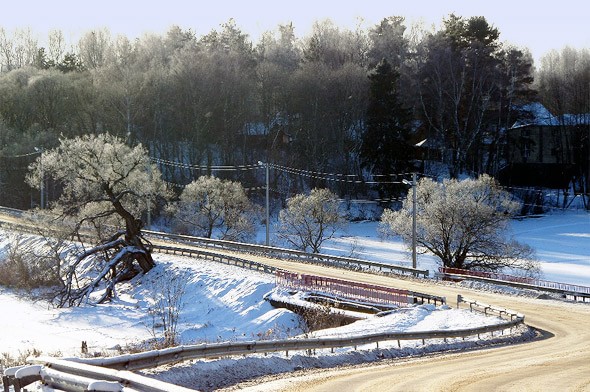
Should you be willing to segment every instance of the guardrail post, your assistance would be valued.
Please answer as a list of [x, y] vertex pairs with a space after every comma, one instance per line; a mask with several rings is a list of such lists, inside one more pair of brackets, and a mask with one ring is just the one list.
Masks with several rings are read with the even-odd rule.
[[458, 294], [457, 297], [457, 309], [459, 309], [459, 305], [462, 301], [463, 299], [462, 295]]

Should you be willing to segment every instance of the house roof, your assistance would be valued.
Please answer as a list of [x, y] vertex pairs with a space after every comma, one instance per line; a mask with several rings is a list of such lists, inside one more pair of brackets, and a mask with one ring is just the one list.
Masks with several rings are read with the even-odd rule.
[[564, 125], [568, 126], [583, 125], [590, 125], [590, 113], [580, 114], [566, 114], [558, 116], [553, 116], [540, 102], [536, 102], [528, 104], [519, 107], [519, 110], [530, 113], [530, 118], [526, 120], [520, 120], [514, 123], [511, 128], [516, 128], [533, 125], [540, 126], [557, 126]]

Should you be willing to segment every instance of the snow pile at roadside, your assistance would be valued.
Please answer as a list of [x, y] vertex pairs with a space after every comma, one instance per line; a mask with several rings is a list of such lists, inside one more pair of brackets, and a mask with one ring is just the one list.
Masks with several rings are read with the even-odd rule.
[[204, 342], [252, 340], [262, 337], [285, 338], [300, 333], [301, 320], [298, 315], [285, 309], [276, 309], [263, 299], [266, 294], [274, 288], [274, 276], [220, 263], [184, 257], [156, 254], [157, 267], [141, 280], [140, 285], [131, 291], [136, 298], [151, 299], [155, 287], [156, 291], [169, 274], [185, 274], [189, 279], [184, 297], [184, 304], [179, 321], [180, 343], [189, 344]]
[[324, 337], [329, 336], [342, 337], [394, 332], [408, 332], [440, 330], [450, 330], [472, 328], [489, 325], [495, 325], [503, 321], [499, 318], [492, 317], [462, 309], [453, 309], [447, 305], [437, 306], [430, 304], [426, 304], [407, 308], [401, 308], [382, 316], [374, 316], [365, 320], [361, 320], [345, 326], [312, 332], [311, 337]]

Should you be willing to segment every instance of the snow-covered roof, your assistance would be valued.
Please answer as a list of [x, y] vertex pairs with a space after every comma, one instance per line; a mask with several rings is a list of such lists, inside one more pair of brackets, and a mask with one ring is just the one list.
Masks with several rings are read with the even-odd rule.
[[546, 126], [555, 126], [564, 125], [568, 126], [583, 125], [590, 125], [590, 113], [580, 114], [566, 114], [558, 116], [552, 115], [550, 111], [539, 102], [529, 103], [530, 104], [523, 105], [518, 108], [521, 112], [528, 112], [530, 115], [529, 119], [516, 121], [511, 128], [516, 128], [529, 125]]

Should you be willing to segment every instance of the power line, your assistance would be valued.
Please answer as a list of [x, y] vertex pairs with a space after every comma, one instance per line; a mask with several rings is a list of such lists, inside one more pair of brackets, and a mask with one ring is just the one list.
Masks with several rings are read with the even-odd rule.
[[[362, 178], [359, 181], [366, 183], [366, 181], [362, 181], [363, 176], [356, 174], [350, 174], [327, 172], [322, 172], [283, 166], [276, 164], [271, 164], [269, 166], [279, 170], [286, 170], [303, 174], [318, 176], [322, 177], [351, 178]], [[371, 177], [395, 177], [393, 178], [402, 177], [411, 177], [413, 173], [393, 173], [389, 174], [371, 174]]]
[[[385, 184], [403, 184], [403, 181], [372, 181], [364, 180], [361, 175], [329, 172], [315, 171], [286, 166], [270, 163], [269, 167], [288, 174], [296, 175], [318, 180], [354, 184], [376, 185]], [[151, 157], [151, 161], [158, 164], [186, 169], [197, 170], [226, 171], [239, 171], [263, 169], [264, 166], [257, 164], [235, 165], [195, 165]], [[553, 196], [557, 195], [558, 190], [547, 188], [538, 189], [527, 187], [504, 186], [500, 185], [500, 188], [514, 191], [515, 190], [534, 192], [542, 192], [546, 196]], [[375, 199], [341, 199], [342, 202], [349, 202], [362, 204], [373, 203], [399, 202], [405, 200], [402, 198], [397, 198], [381, 199], [377, 198]], [[398, 173], [396, 174], [375, 174], [370, 176], [374, 178], [389, 177], [407, 177], [412, 173]], [[165, 182], [171, 186], [178, 188], [183, 188], [187, 186], [167, 181]], [[255, 191], [265, 189], [263, 186], [244, 188], [248, 191]], [[531, 203], [522, 203], [523, 206], [534, 207], [539, 205]], [[558, 207], [542, 206], [548, 209], [562, 210], [563, 208]], [[36, 152], [13, 157], [28, 156], [36, 154], [40, 152]], [[270, 189], [274, 192], [280, 194], [287, 194], [276, 189]], [[422, 174], [420, 176], [431, 177]]]
[[[402, 181], [372, 181], [364, 180], [361, 176], [354, 174], [333, 173], [319, 172], [283, 166], [274, 164], [270, 164], [271, 168], [287, 173], [297, 175], [314, 179], [321, 180], [345, 183], [374, 185], [379, 184], [402, 184]], [[393, 174], [389, 176], [399, 176], [394, 174]], [[382, 177], [387, 175], [378, 175]], [[352, 178], [360, 178], [361, 179], [354, 179]]]
[[234, 166], [226, 165], [196, 165], [185, 163], [166, 160], [158, 158], [150, 157], [150, 159], [153, 163], [186, 169], [197, 170], [203, 170], [226, 171], [240, 171], [247, 170], [260, 169], [262, 168], [259, 164], [241, 165], [232, 165]]
[[38, 155], [42, 153], [41, 151], [35, 151], [33, 152], [24, 154], [8, 156], [9, 155], [4, 155], [0, 156], [0, 158], [18, 158], [31, 156], [36, 155]]
[[[356, 184], [378, 185], [379, 184], [402, 184], [402, 181], [374, 181], [364, 180], [361, 175], [355, 174], [334, 173], [313, 171], [274, 164], [269, 164], [269, 167], [289, 174], [298, 175], [319, 180]], [[263, 166], [259, 164], [235, 165], [196, 165], [185, 163], [172, 161], [159, 158], [150, 157], [151, 161], [158, 164], [186, 169], [195, 170], [228, 171], [238, 171], [263, 169]], [[378, 174], [372, 175], [373, 178], [378, 177], [405, 177], [412, 174], [408, 173], [403, 173], [399, 174]]]

